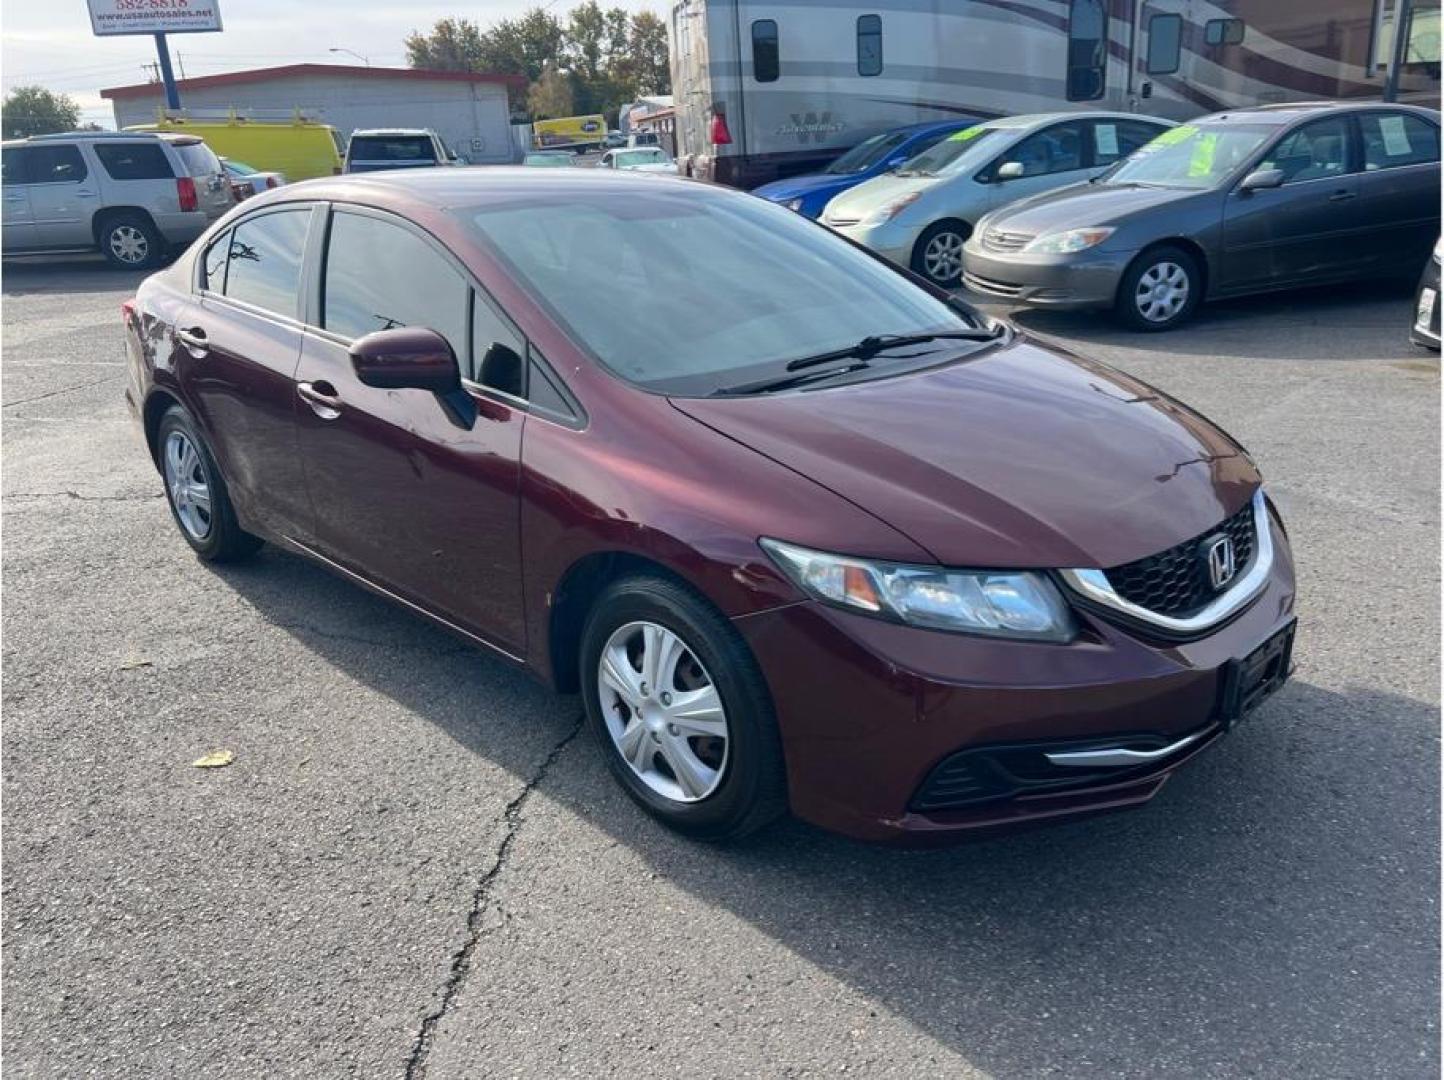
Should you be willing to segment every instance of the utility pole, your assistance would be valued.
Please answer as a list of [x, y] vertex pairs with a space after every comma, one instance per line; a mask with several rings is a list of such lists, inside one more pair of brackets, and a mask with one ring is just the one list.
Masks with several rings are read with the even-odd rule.
[[180, 98], [172, 69], [169, 51], [165, 32], [154, 34], [157, 50], [158, 64], [165, 91], [167, 108], [171, 110], [180, 110]]
[[1394, 35], [1392, 45], [1392, 53], [1382, 98], [1386, 102], [1395, 102], [1397, 98], [1401, 70], [1406, 58], [1412, 10], [1412, 0], [1395, 0], [1394, 23]]

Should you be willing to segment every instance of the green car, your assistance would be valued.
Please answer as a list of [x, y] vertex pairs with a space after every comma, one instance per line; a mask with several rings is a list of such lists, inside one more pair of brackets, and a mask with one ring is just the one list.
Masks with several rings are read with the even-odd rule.
[[535, 167], [571, 167], [573, 163], [573, 155], [568, 152], [535, 152], [526, 154], [523, 165]]

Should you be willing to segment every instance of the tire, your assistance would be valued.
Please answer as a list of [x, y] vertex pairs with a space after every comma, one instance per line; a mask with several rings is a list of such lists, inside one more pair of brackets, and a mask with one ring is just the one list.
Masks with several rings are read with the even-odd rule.
[[921, 235], [915, 245], [911, 261], [913, 271], [942, 288], [954, 288], [960, 283], [962, 276], [962, 247], [971, 234], [971, 228], [964, 223], [956, 221], [942, 221], [929, 226]]
[[1202, 297], [1203, 275], [1197, 259], [1189, 251], [1173, 246], [1160, 246], [1141, 253], [1123, 274], [1115, 301], [1115, 313], [1125, 325], [1137, 331], [1155, 332], [1173, 329], [1192, 317]]
[[183, 538], [203, 561], [218, 563], [239, 561], [253, 555], [262, 545], [262, 540], [240, 528], [224, 482], [206, 443], [189, 413], [179, 405], [172, 405], [162, 417], [158, 427], [157, 454], [169, 507]]
[[166, 255], [166, 244], [152, 221], [146, 215], [135, 213], [120, 213], [107, 216], [102, 222], [98, 231], [99, 248], [113, 267], [126, 270], [149, 269], [159, 265]]
[[[587, 720], [615, 778], [634, 801], [669, 827], [699, 839], [724, 842], [754, 833], [784, 814], [787, 803], [783, 755], [769, 693], [753, 655], [725, 617], [690, 589], [663, 577], [637, 576], [616, 581], [598, 597], [585, 624], [580, 643], [581, 682]], [[650, 686], [642, 663], [654, 646], [658, 654], [671, 656], [671, 673]], [[714, 702], [720, 706], [720, 717], [705, 707]], [[630, 697], [624, 697], [616, 687], [627, 684]], [[604, 652], [613, 675], [603, 672]], [[669, 652], [665, 634], [676, 643]]]

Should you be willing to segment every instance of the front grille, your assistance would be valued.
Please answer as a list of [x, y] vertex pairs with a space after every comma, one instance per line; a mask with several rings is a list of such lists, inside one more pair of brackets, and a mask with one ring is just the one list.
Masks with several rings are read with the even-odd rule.
[[[1253, 507], [1251, 502], [1215, 528], [1157, 554], [1104, 571], [1108, 581], [1119, 596], [1154, 613], [1175, 617], [1186, 617], [1201, 609], [1242, 577], [1252, 558], [1255, 545]], [[1223, 590], [1215, 590], [1211, 584], [1208, 566], [1208, 542], [1218, 535], [1226, 535], [1233, 540], [1236, 573]]]
[[1034, 234], [1013, 232], [996, 229], [989, 229], [984, 232], [982, 239], [982, 246], [987, 250], [997, 252], [1015, 252], [1020, 250], [1034, 238]]
[[975, 291], [1011, 298], [1020, 295], [1023, 290], [1023, 286], [1015, 285], [986, 278], [964, 272], [964, 282], [967, 287]]

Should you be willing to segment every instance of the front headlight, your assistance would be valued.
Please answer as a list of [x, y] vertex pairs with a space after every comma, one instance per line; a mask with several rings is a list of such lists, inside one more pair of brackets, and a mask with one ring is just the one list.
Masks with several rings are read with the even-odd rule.
[[972, 571], [867, 561], [815, 551], [763, 537], [760, 545], [799, 588], [817, 600], [853, 611], [920, 627], [1009, 638], [1058, 642], [1070, 642], [1076, 633], [1072, 616], [1057, 589], [1049, 579], [1038, 572]]
[[917, 200], [921, 193], [915, 191], [902, 196], [878, 208], [867, 215], [862, 224], [866, 226], [874, 226], [883, 224], [889, 221]]
[[787, 209], [796, 212], [801, 212], [803, 205], [804, 199], [800, 197], [789, 200], [784, 203]]
[[1441, 253], [1444, 253], [1444, 236], [1441, 236], [1434, 248], [1432, 258], [1435, 263], [1441, 263]]
[[1112, 235], [1115, 229], [1111, 227], [1090, 227], [1071, 230], [1039, 236], [1022, 248], [1024, 252], [1063, 254], [1078, 252], [1098, 245]]

